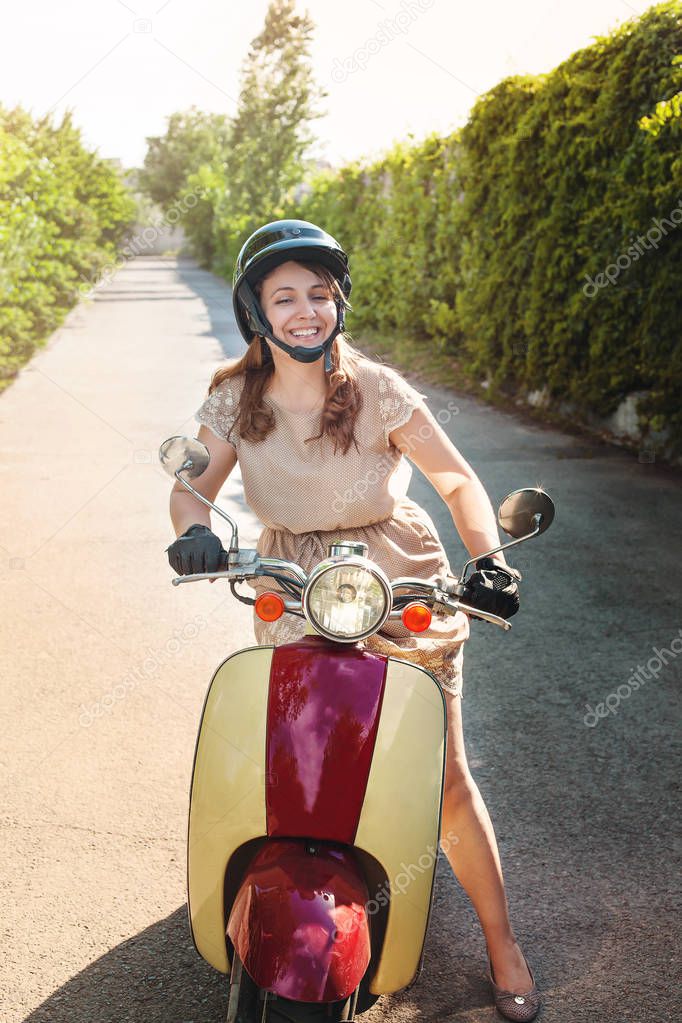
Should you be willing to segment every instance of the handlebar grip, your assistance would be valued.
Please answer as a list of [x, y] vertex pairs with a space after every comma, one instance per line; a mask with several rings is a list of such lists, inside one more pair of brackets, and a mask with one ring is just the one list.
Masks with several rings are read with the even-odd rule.
[[491, 623], [497, 625], [507, 631], [512, 629], [511, 623], [505, 619], [486, 611], [483, 611], [460, 602], [459, 609], [465, 613]]

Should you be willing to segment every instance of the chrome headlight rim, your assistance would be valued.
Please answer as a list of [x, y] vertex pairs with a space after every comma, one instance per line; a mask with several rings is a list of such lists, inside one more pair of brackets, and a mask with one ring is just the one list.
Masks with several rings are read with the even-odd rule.
[[[375, 562], [361, 556], [338, 556], [327, 558], [318, 564], [310, 573], [302, 596], [302, 606], [306, 619], [319, 634], [335, 642], [352, 644], [360, 642], [379, 631], [389, 617], [392, 608], [393, 594], [389, 578]], [[368, 572], [381, 586], [384, 596], [384, 609], [378, 621], [370, 628], [352, 637], [337, 634], [319, 625], [310, 608], [310, 597], [315, 585], [323, 575], [341, 566], [358, 567]]]

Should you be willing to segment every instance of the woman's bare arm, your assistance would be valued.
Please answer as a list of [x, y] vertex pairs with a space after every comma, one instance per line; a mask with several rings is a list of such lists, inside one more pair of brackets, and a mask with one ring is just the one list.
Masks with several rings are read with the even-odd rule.
[[[237, 462], [237, 452], [232, 444], [219, 438], [207, 427], [201, 425], [197, 437], [209, 449], [210, 459], [208, 467], [201, 475], [189, 481], [195, 490], [214, 503], [222, 486]], [[177, 538], [192, 525], [196, 523], [211, 527], [210, 510], [193, 496], [176, 479], [170, 495], [170, 514]]]
[[[407, 424], [392, 431], [388, 437], [425, 475], [449, 507], [454, 523], [463, 542], [472, 557], [477, 557], [498, 546], [500, 542], [495, 514], [485, 489], [472, 468], [453, 444], [426, 406], [416, 408]], [[492, 556], [501, 566], [506, 563], [502, 552]]]

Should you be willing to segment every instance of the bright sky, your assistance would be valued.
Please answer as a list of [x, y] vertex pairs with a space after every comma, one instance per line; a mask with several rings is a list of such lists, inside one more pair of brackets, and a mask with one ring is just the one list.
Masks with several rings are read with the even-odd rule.
[[[315, 123], [320, 145], [315, 154], [337, 165], [362, 155], [376, 155], [411, 132], [419, 139], [433, 129], [445, 133], [464, 123], [476, 97], [510, 74], [546, 72], [598, 36], [651, 6], [638, 0], [488, 0], [484, 3], [439, 0], [298, 0], [298, 11], [307, 9], [317, 25], [312, 59], [318, 83], [327, 90], [325, 117]], [[59, 0], [32, 0], [7, 6], [0, 43], [0, 103], [9, 108], [19, 103], [37, 115], [72, 108], [86, 143], [105, 157], [119, 157], [126, 167], [141, 165], [146, 149], [145, 137], [164, 133], [168, 115], [195, 105], [204, 111], [235, 113], [239, 87], [239, 71], [251, 39], [260, 31], [269, 0]]]

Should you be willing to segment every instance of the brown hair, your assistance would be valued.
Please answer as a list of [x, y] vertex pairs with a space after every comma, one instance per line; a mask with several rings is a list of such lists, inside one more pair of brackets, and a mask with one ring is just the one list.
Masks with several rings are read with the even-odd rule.
[[[306, 438], [305, 444], [327, 435], [334, 441], [334, 454], [340, 445], [345, 455], [353, 442], [357, 446], [354, 434], [354, 426], [363, 401], [357, 378], [357, 366], [363, 356], [351, 343], [350, 335], [345, 331], [336, 336], [330, 350], [332, 369], [327, 380], [327, 390], [321, 416], [321, 431], [313, 437]], [[238, 414], [232, 429], [237, 429], [240, 437], [256, 442], [263, 441], [275, 426], [274, 412], [264, 401], [263, 396], [275, 369], [273, 360], [264, 355], [265, 342], [255, 334], [244, 355], [237, 361], [219, 368], [213, 375], [209, 388], [210, 395], [223, 381], [244, 374], [244, 384], [240, 397]], [[337, 280], [326, 267], [315, 263], [304, 264], [324, 282], [330, 295], [341, 300], [346, 309], [352, 308], [343, 293]], [[264, 277], [253, 285], [254, 291], [260, 300]]]

